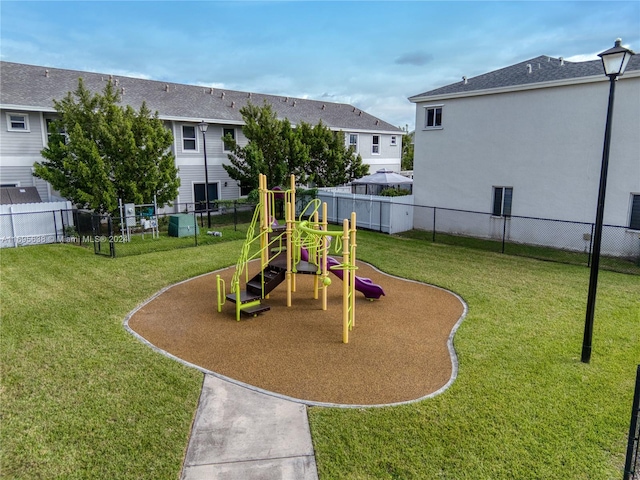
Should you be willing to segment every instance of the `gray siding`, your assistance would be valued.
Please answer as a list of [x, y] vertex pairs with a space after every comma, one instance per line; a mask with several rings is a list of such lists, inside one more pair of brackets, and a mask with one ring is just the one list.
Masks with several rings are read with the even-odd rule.
[[[16, 110], [6, 110], [4, 109], [0, 111], [0, 154], [2, 157], [9, 156], [38, 156], [43, 147], [43, 141], [41, 119], [40, 113], [34, 112], [27, 112]], [[18, 113], [28, 115], [30, 131], [26, 132], [18, 131], [8, 131], [7, 113]]]

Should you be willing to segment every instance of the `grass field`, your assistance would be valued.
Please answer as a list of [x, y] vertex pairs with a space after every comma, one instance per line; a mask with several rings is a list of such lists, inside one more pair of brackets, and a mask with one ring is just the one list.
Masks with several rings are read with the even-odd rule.
[[[636, 368], [640, 360], [640, 277], [603, 271], [600, 275], [591, 364], [579, 362], [589, 273], [587, 268], [503, 255], [480, 250], [360, 232], [357, 255], [386, 272], [446, 287], [464, 298], [470, 309], [454, 340], [460, 363], [458, 378], [445, 394], [415, 404], [390, 408], [350, 410], [310, 408], [310, 420], [320, 479], [514, 479], [621, 479]], [[1, 476], [7, 478], [49, 478], [172, 479], [179, 475], [203, 375], [153, 352], [126, 332], [121, 323], [128, 312], [165, 285], [235, 263], [241, 241], [225, 241], [213, 245], [110, 259], [93, 255], [92, 251], [70, 245], [49, 245], [0, 251], [2, 320], [0, 339], [2, 377], [0, 405]]]

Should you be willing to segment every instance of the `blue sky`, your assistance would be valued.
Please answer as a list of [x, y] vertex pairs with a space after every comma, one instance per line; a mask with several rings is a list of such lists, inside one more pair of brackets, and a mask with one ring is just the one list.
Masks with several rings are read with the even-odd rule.
[[268, 2], [178, 1], [18, 1], [0, 1], [0, 57], [6, 61], [139, 77], [173, 82], [349, 103], [397, 126], [414, 128], [415, 107], [406, 97], [503, 67], [541, 55], [561, 56], [569, 60], [594, 59], [596, 54], [613, 46], [616, 37], [622, 37], [623, 44], [640, 53], [640, 1], [589, 1], [571, 2], [549, 1], [473, 1], [416, 1], [350, 2], [272, 1]]

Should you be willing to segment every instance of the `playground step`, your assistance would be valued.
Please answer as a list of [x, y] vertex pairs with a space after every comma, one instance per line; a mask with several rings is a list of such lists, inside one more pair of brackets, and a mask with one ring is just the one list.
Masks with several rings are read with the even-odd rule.
[[252, 307], [242, 308], [241, 309], [241, 313], [246, 314], [244, 315], [256, 316], [259, 314], [270, 310], [270, 306], [264, 304], [260, 304]]
[[[295, 267], [296, 273], [305, 274], [316, 274], [318, 271], [318, 266], [312, 263], [303, 260], [298, 263]], [[280, 270], [286, 271], [286, 256], [282, 255], [275, 258], [269, 263], [269, 267]]]
[[[260, 295], [256, 295], [252, 293], [245, 291], [240, 292], [240, 303], [242, 304], [258, 300], [260, 300]], [[226, 294], [226, 298], [233, 303], [237, 303], [236, 293]]]
[[304, 261], [300, 261], [295, 267], [296, 273], [307, 274], [317, 274], [318, 270], [318, 266], [315, 265], [315, 264]]
[[263, 272], [259, 273], [246, 283], [247, 292], [262, 296], [262, 287], [263, 275], [264, 277], [264, 293], [265, 295], [269, 293], [285, 280], [285, 272], [280, 270], [273, 269], [268, 266]]

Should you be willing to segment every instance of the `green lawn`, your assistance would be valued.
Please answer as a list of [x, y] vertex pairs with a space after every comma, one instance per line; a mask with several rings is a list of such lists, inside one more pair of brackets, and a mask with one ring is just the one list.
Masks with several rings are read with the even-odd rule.
[[[581, 364], [580, 357], [589, 272], [587, 268], [359, 231], [357, 256], [392, 274], [436, 284], [460, 294], [470, 309], [454, 340], [461, 368], [451, 389], [438, 397], [407, 406], [372, 409], [310, 409], [310, 421], [321, 479], [383, 479], [448, 478], [497, 479], [530, 478], [621, 479], [636, 369], [640, 359], [640, 277], [603, 271], [600, 275], [591, 364]], [[69, 244], [0, 250], [2, 323], [0, 333], [2, 380], [0, 392], [1, 476], [8, 478], [49, 478], [172, 479], [179, 475], [203, 375], [150, 350], [126, 332], [121, 323], [128, 312], [165, 285], [235, 263], [241, 241], [226, 241], [212, 245], [110, 259]]]

